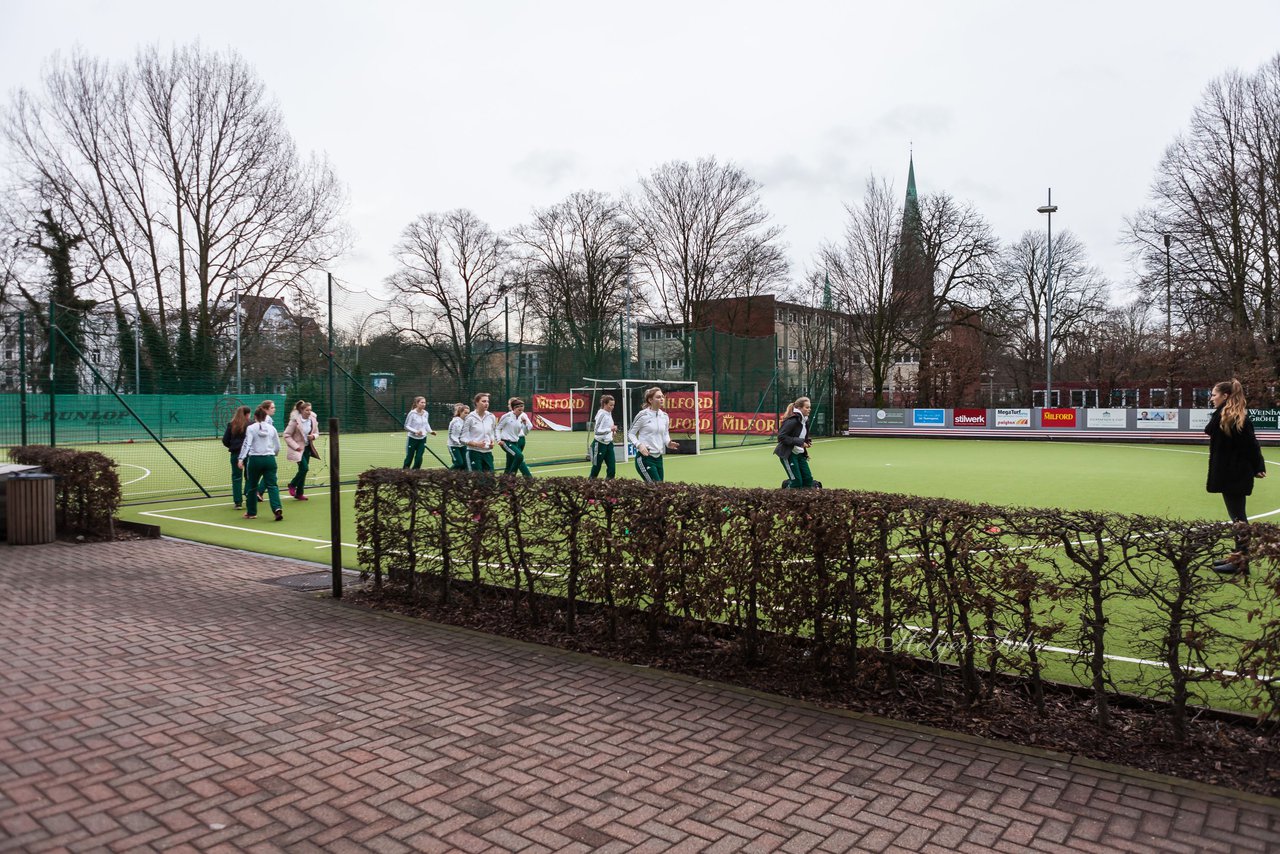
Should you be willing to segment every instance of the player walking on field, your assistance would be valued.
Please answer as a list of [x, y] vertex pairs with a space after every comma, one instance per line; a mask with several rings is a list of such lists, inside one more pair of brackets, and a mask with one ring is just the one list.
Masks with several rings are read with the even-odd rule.
[[503, 475], [519, 473], [528, 478], [533, 477], [524, 460], [522, 442], [525, 433], [526, 417], [523, 410], [524, 404], [521, 399], [513, 397], [508, 402], [508, 410], [497, 423], [496, 432], [498, 441], [507, 457]]
[[654, 387], [647, 390], [644, 398], [645, 406], [632, 421], [627, 440], [636, 448], [635, 467], [641, 478], [648, 483], [662, 482], [664, 478], [663, 455], [664, 450], [678, 448], [678, 444], [669, 438], [669, 416], [663, 409], [665, 397], [660, 388]]
[[493, 458], [493, 447], [496, 442], [496, 418], [489, 410], [490, 395], [486, 393], [478, 393], [473, 397], [474, 410], [468, 414], [464, 420], [462, 439], [466, 449], [467, 470], [473, 471], [493, 473], [494, 469]]
[[465, 403], [459, 403], [454, 405], [454, 414], [447, 431], [447, 446], [449, 450], [451, 459], [451, 470], [458, 470], [462, 471], [467, 469], [466, 448], [462, 438], [464, 420], [471, 410]]
[[305, 486], [310, 460], [314, 454], [312, 443], [318, 434], [318, 421], [313, 413], [311, 404], [303, 400], [298, 400], [284, 433], [284, 439], [287, 447], [286, 459], [298, 465], [297, 471], [288, 485], [289, 494], [297, 500], [302, 501], [310, 500], [304, 495]]
[[[1267, 477], [1265, 463], [1247, 408], [1247, 402], [1240, 382], [1234, 379], [1214, 385], [1209, 402], [1216, 408], [1204, 430], [1210, 439], [1207, 487], [1208, 492], [1222, 494], [1230, 520], [1234, 523], [1247, 523], [1246, 499], [1252, 492], [1255, 479]], [[1247, 573], [1249, 540], [1247, 529], [1237, 528], [1236, 551], [1212, 566], [1213, 570], [1224, 574]]]
[[606, 479], [613, 479], [616, 474], [616, 466], [614, 440], [618, 429], [612, 417], [615, 401], [612, 395], [601, 396], [600, 407], [594, 418], [591, 452], [592, 465], [589, 477], [594, 479], [598, 477], [602, 464], [606, 467]]
[[812, 443], [808, 433], [808, 420], [811, 409], [811, 400], [807, 397], [801, 397], [788, 406], [778, 431], [778, 442], [773, 453], [778, 456], [786, 474], [788, 481], [782, 485], [790, 489], [809, 488], [815, 485], [810, 469], [808, 451]]
[[436, 435], [436, 431], [431, 429], [428, 415], [426, 411], [426, 401], [424, 396], [418, 396], [414, 398], [413, 408], [407, 413], [404, 425], [407, 434], [406, 445], [406, 452], [402, 468], [420, 469], [425, 448], [427, 434]]
[[247, 428], [238, 463], [246, 475], [246, 497], [247, 511], [243, 517], [247, 519], [255, 519], [259, 500], [259, 489], [265, 489], [277, 522], [283, 519], [282, 507], [276, 478], [277, 464], [276, 458], [280, 447], [278, 432], [270, 422], [266, 408], [260, 406], [254, 414], [255, 423]]
[[243, 472], [239, 464], [240, 452], [244, 442], [245, 432], [250, 423], [252, 410], [247, 406], [241, 405], [236, 409], [232, 419], [228, 424], [224, 432], [222, 442], [229, 451], [234, 505], [236, 509], [241, 509], [242, 505], [243, 481]]

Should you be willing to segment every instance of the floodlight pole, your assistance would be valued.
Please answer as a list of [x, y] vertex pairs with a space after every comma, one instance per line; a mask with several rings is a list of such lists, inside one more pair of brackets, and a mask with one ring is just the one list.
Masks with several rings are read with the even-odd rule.
[[1047, 215], [1046, 287], [1046, 318], [1045, 322], [1046, 338], [1045, 346], [1046, 350], [1046, 386], [1044, 403], [1046, 408], [1051, 408], [1052, 376], [1052, 318], [1053, 296], [1052, 243], [1052, 215], [1059, 208], [1051, 203], [1051, 187], [1048, 192], [1048, 199], [1046, 205], [1038, 207], [1037, 212]]
[[236, 394], [240, 397], [243, 393], [242, 374], [241, 339], [241, 326], [240, 289], [242, 281], [238, 273], [233, 270], [230, 275], [235, 279], [234, 296], [235, 294], [234, 307], [236, 354]]

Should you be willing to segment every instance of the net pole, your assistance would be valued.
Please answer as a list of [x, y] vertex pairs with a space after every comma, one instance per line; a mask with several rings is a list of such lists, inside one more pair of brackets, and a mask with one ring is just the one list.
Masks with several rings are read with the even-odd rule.
[[49, 359], [49, 443], [51, 447], [56, 447], [56, 398], [57, 394], [56, 371], [56, 338], [57, 334], [56, 321], [56, 302], [51, 297], [49, 307], [49, 333], [48, 337]]
[[693, 385], [694, 409], [694, 428], [695, 454], [700, 454], [700, 385], [695, 381]]
[[713, 329], [711, 335], [711, 388], [713, 397], [712, 418], [711, 425], [712, 429], [713, 449], [717, 448], [718, 428], [715, 403], [718, 386], [717, 373], [718, 366], [717, 357], [717, 348], [716, 341], [718, 336]]
[[[330, 511], [332, 597], [341, 600], [343, 592], [342, 563], [340, 477], [339, 452], [339, 419], [332, 416], [329, 420]], [[332, 361], [329, 373], [332, 379]]]
[[20, 430], [21, 444], [25, 447], [28, 443], [27, 406], [26, 388], [27, 384], [26, 351], [25, 312], [19, 312], [18, 319], [19, 353], [19, 394]]
[[[331, 273], [327, 273], [328, 297], [328, 349], [329, 353], [327, 377], [328, 381], [328, 409], [332, 415], [336, 415], [335, 374], [333, 365], [334, 341], [333, 314], [333, 277]], [[336, 598], [340, 598], [340, 590], [339, 590]]]

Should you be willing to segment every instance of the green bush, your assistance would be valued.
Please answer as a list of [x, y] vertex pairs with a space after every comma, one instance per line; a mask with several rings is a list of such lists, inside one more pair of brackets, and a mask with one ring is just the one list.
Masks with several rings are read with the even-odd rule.
[[[1280, 666], [1280, 612], [1276, 596], [1262, 596], [1246, 622], [1237, 618], [1238, 596], [1224, 595], [1224, 580], [1206, 569], [1233, 538], [1230, 524], [983, 506], [954, 501], [842, 490], [772, 490], [618, 480], [496, 478], [442, 470], [379, 469], [362, 474], [355, 499], [361, 560], [380, 588], [385, 579], [414, 596], [429, 588], [444, 602], [461, 578], [478, 598], [482, 582], [511, 588], [513, 607], [540, 623], [548, 603], [559, 603], [569, 632], [585, 602], [604, 607], [612, 637], [621, 619], [639, 618], [650, 647], [661, 645], [667, 627], [715, 623], [735, 630], [745, 663], [757, 661], [766, 642], [802, 645], [808, 662], [838, 661], [852, 669], [874, 662], [895, 689], [904, 651], [936, 675], [955, 674], [970, 705], [989, 699], [998, 678], [1020, 674], [1040, 709], [1044, 702], [1041, 649], [1050, 638], [1068, 638], [1079, 651], [1068, 660], [1081, 683], [1091, 687], [1099, 726], [1109, 726], [1108, 701], [1115, 694], [1107, 643], [1119, 643], [1165, 666], [1142, 670], [1147, 695], [1168, 701], [1174, 732], [1183, 736], [1189, 707], [1207, 704], [1206, 685], [1234, 678], [1222, 662], [1239, 662], [1235, 670], [1258, 678], [1236, 683], [1263, 715], [1274, 712], [1280, 699], [1268, 676]], [[1238, 591], [1245, 598], [1280, 587], [1280, 529], [1256, 523], [1253, 571], [1261, 580]]]
[[101, 453], [35, 445], [11, 447], [8, 452], [10, 459], [19, 464], [39, 466], [56, 477], [56, 498], [58, 530], [62, 532], [75, 531], [111, 537], [114, 532], [113, 520], [121, 502], [121, 487], [115, 461]]

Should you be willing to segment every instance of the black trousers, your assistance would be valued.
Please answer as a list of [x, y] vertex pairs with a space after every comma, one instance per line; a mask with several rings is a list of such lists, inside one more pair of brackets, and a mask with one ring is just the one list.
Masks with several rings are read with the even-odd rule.
[[[1223, 493], [1223, 498], [1230, 520], [1235, 523], [1247, 522], [1247, 515], [1246, 508], [1247, 496], [1242, 494], [1233, 494]], [[1247, 532], [1236, 535], [1236, 551], [1247, 552], [1249, 547], [1249, 538]]]

